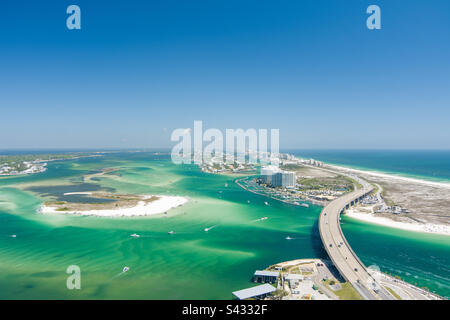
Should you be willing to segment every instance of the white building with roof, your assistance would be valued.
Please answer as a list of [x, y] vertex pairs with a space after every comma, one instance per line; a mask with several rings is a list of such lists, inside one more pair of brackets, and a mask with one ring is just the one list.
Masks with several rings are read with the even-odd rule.
[[256, 299], [262, 299], [269, 295], [273, 292], [276, 291], [276, 288], [269, 284], [264, 284], [253, 287], [237, 291], [236, 291], [232, 293], [234, 297], [240, 300], [251, 299], [251, 298]]
[[253, 282], [270, 283], [274, 283], [276, 282], [279, 275], [279, 272], [277, 271], [257, 270], [258, 271], [255, 271], [253, 279], [255, 281]]

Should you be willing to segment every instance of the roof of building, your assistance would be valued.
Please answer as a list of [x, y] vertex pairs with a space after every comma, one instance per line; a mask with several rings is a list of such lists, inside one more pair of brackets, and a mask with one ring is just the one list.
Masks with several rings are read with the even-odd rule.
[[272, 271], [262, 270], [259, 270], [255, 271], [254, 275], [257, 276], [267, 276], [278, 277], [279, 273], [278, 271]]
[[254, 287], [241, 290], [233, 292], [232, 294], [241, 300], [250, 298], [270, 293], [276, 291], [276, 288], [269, 284], [265, 284], [257, 286]]

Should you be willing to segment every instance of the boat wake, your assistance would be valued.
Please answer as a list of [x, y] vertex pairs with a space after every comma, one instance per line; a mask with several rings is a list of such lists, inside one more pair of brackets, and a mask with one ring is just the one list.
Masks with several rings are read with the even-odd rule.
[[122, 272], [119, 273], [112, 277], [110, 280], [112, 280], [124, 274], [130, 270], [131, 269], [127, 266], [125, 266], [122, 271]]
[[264, 217], [257, 219], [251, 221], [256, 222], [266, 220], [269, 218], [267, 217]]

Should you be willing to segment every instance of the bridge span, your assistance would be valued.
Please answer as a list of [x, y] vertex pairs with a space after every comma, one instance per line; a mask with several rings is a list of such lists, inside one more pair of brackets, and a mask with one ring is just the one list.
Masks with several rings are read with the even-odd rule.
[[346, 207], [347, 208], [357, 202], [373, 190], [373, 186], [358, 177], [348, 175], [353, 179], [357, 181], [361, 186], [355, 186], [355, 191], [352, 192], [336, 199], [323, 208], [319, 218], [319, 230], [322, 243], [333, 263], [343, 278], [353, 286], [364, 299], [371, 300], [379, 299], [388, 300], [396, 299], [377, 282], [369, 273], [366, 267], [354, 252], [348, 243], [342, 231], [340, 224], [340, 215]]

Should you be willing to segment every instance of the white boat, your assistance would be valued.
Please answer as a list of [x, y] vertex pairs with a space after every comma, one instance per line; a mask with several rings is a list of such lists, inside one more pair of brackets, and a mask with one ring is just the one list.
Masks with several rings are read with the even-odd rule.
[[268, 219], [268, 217], [263, 217], [259, 220], [264, 220]]
[[308, 208], [309, 208], [309, 205], [305, 203], [302, 203], [301, 206]]
[[264, 202], [265, 205], [269, 205], [268, 202]]
[[132, 237], [136, 237], [137, 238], [141, 236], [135, 233], [130, 235]]
[[14, 234], [10, 236], [13, 238], [14, 238], [18, 237]]
[[289, 236], [288, 236], [284, 239], [289, 240], [294, 239], [292, 238]]
[[172, 231], [169, 231], [168, 234], [174, 234], [174, 233], [173, 229]]
[[126, 266], [123, 268], [123, 272], [125, 272], [129, 271], [130, 268]]

